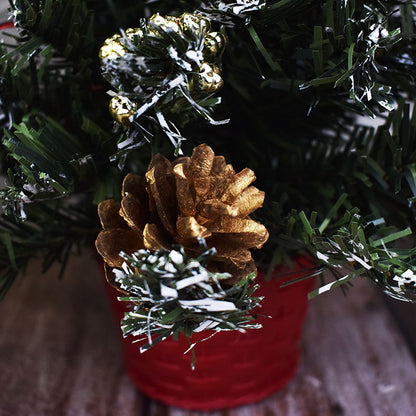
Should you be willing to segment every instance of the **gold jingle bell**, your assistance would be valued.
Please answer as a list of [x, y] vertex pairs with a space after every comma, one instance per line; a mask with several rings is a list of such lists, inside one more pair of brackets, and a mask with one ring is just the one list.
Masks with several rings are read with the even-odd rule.
[[[172, 31], [176, 33], [180, 33], [181, 29], [178, 18], [173, 16], [161, 16], [158, 12], [149, 18], [149, 22], [158, 27], [165, 32]], [[157, 30], [150, 26], [149, 27], [149, 32], [156, 36], [160, 36], [160, 34]]]
[[109, 107], [110, 112], [114, 119], [125, 127], [129, 127], [133, 120], [134, 113], [137, 108], [136, 104], [126, 97], [122, 96], [115, 96], [110, 100]]
[[226, 44], [226, 38], [222, 33], [218, 32], [209, 32], [205, 37], [203, 51], [203, 55], [206, 60], [214, 60], [220, 57], [224, 51]]
[[121, 42], [121, 36], [118, 34], [116, 34], [111, 37], [106, 39], [104, 43], [99, 52], [99, 57], [102, 61], [115, 59], [122, 56], [126, 53], [126, 48]]
[[179, 19], [181, 28], [184, 34], [191, 37], [197, 37], [201, 34], [201, 30], [203, 35], [207, 34], [210, 30], [210, 21], [202, 16], [192, 13], [183, 13]]
[[223, 86], [223, 81], [221, 77], [219, 68], [215, 65], [211, 64], [203, 63], [199, 68], [197, 73], [194, 76], [190, 83], [190, 88], [193, 90], [203, 91], [207, 93], [212, 93], [214, 92]]
[[[99, 57], [102, 61], [115, 59], [124, 55], [128, 51], [122, 41], [123, 37], [119, 34], [116, 34], [111, 37], [106, 39], [104, 43], [99, 52]], [[128, 28], [125, 33], [127, 38], [131, 41], [140, 40], [143, 36], [143, 31], [139, 28]]]

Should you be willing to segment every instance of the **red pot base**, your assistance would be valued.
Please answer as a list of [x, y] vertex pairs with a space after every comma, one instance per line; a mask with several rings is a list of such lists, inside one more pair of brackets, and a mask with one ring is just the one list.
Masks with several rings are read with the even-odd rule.
[[[283, 288], [280, 287], [283, 282], [303, 275], [313, 265], [308, 258], [298, 257], [290, 277], [273, 279], [269, 282], [259, 281], [260, 285], [256, 295], [265, 297], [260, 308], [256, 311], [259, 315], [258, 321], [264, 328], [249, 330], [245, 333], [221, 332], [211, 338], [196, 345], [196, 370], [191, 370], [191, 353], [183, 354], [189, 347], [187, 339], [182, 336], [177, 342], [169, 338], [142, 354], [139, 351], [140, 344], [132, 342], [131, 337], [123, 340], [124, 357], [128, 374], [135, 385], [148, 396], [169, 405], [187, 409], [210, 410], [234, 407], [259, 401], [284, 387], [293, 377], [297, 370], [299, 359], [299, 346], [303, 323], [307, 309], [307, 294], [313, 287], [313, 279], [308, 279]], [[125, 308], [125, 303], [117, 301], [113, 289], [112, 303], [118, 320], [122, 318]], [[192, 337], [192, 342], [206, 338], [210, 333], [203, 333]], [[278, 270], [278, 275], [286, 270]]]

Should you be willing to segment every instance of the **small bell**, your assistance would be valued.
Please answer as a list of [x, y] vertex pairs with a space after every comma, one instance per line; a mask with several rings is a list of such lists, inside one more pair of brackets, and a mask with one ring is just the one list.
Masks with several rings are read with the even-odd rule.
[[[158, 12], [149, 18], [149, 22], [158, 27], [165, 32], [172, 31], [176, 33], [180, 33], [181, 31], [180, 23], [178, 18], [173, 16], [161, 16]], [[149, 32], [156, 36], [160, 36], [160, 33], [156, 29], [149, 25]]]
[[202, 16], [192, 13], [183, 13], [179, 19], [181, 28], [183, 33], [189, 37], [196, 38], [200, 36], [201, 30], [205, 36], [210, 30], [210, 21]]
[[112, 60], [122, 56], [126, 53], [126, 49], [124, 45], [123, 45], [121, 41], [122, 37], [118, 34], [116, 34], [111, 37], [106, 39], [104, 43], [99, 52], [99, 57], [102, 61], [107, 60]]
[[115, 96], [110, 100], [109, 107], [110, 112], [114, 119], [125, 127], [129, 127], [133, 120], [133, 115], [137, 108], [136, 104], [126, 97], [122, 96]]
[[205, 37], [203, 51], [203, 56], [207, 61], [211, 61], [217, 59], [221, 56], [224, 51], [226, 44], [226, 38], [222, 33], [218, 32], [209, 32]]
[[191, 90], [198, 91], [202, 91], [209, 94], [214, 92], [223, 86], [223, 81], [221, 77], [219, 68], [215, 65], [211, 64], [203, 63], [199, 68], [197, 73], [194, 76], [190, 83]]

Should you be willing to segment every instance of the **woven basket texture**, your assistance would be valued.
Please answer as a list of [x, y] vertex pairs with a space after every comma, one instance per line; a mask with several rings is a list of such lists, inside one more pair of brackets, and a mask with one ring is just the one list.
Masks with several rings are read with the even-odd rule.
[[[191, 353], [183, 354], [189, 347], [188, 340], [183, 336], [177, 341], [169, 338], [141, 355], [139, 351], [140, 344], [132, 342], [131, 336], [123, 340], [124, 357], [127, 371], [134, 384], [146, 395], [171, 406], [202, 411], [230, 408], [259, 401], [284, 387], [295, 375], [298, 365], [300, 353], [299, 345], [308, 304], [307, 294], [313, 287], [313, 279], [307, 279], [282, 288], [282, 282], [304, 275], [313, 265], [310, 259], [298, 256], [294, 261], [294, 269], [277, 269], [272, 279], [266, 282], [261, 272], [256, 278], [260, 286], [255, 295], [264, 296], [262, 307], [257, 310], [258, 317], [257, 322], [262, 323], [263, 328], [250, 330], [243, 333], [233, 332], [221, 332], [209, 339], [200, 343], [195, 347], [196, 359], [196, 370], [191, 370]], [[126, 309], [125, 303], [117, 301], [117, 292], [110, 288], [110, 297], [116, 318], [120, 320]], [[192, 342], [205, 338], [211, 334], [207, 331], [192, 337]]]

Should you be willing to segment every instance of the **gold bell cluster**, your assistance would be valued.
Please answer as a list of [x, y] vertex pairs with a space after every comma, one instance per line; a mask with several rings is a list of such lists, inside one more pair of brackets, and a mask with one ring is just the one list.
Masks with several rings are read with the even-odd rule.
[[[122, 34], [116, 34], [106, 40], [100, 50], [99, 55], [102, 67], [113, 64], [122, 59], [127, 54], [141, 56], [141, 50], [157, 38], [161, 38], [169, 34], [174, 43], [175, 36], [179, 36], [188, 43], [188, 51], [202, 52], [202, 57], [197, 64], [192, 61], [192, 70], [187, 73], [188, 84], [191, 95], [204, 95], [214, 93], [224, 84], [220, 72], [220, 60], [226, 45], [226, 38], [222, 33], [211, 30], [210, 20], [196, 13], [184, 13], [180, 17], [170, 16], [162, 16], [157, 13], [150, 17], [142, 28], [129, 28]], [[125, 127], [129, 127], [134, 117], [134, 113], [140, 106], [125, 96], [120, 95], [112, 98], [109, 108], [114, 119]]]

